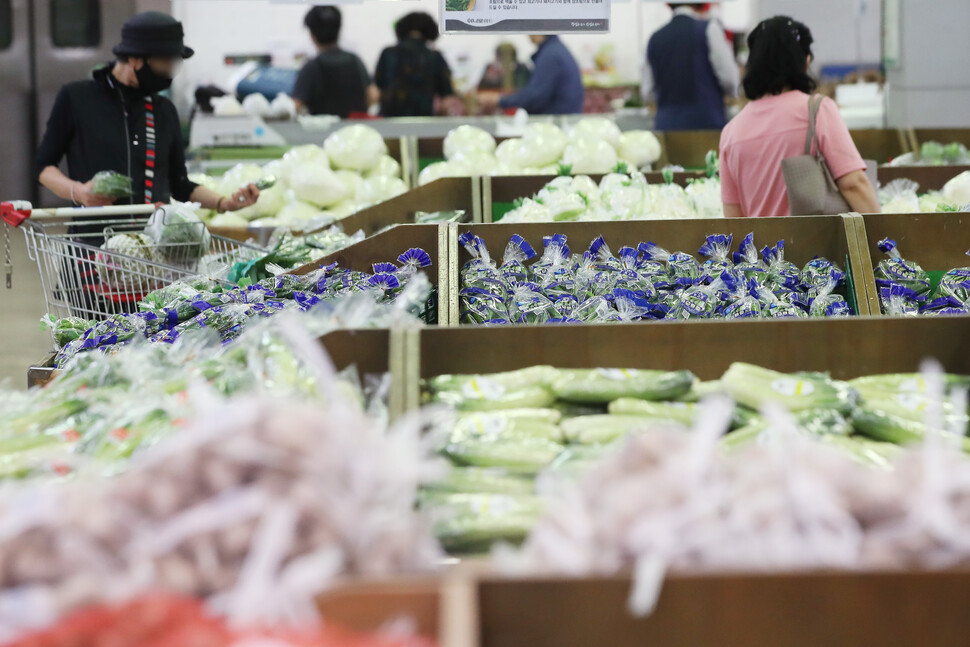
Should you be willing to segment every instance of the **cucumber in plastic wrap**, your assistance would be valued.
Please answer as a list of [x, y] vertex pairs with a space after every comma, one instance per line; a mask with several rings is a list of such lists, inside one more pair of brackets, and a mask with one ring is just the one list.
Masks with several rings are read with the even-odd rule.
[[458, 442], [449, 442], [443, 451], [451, 460], [460, 465], [483, 467], [503, 468], [511, 472], [522, 474], [536, 474], [549, 465], [563, 450], [563, 445], [543, 438], [518, 437], [497, 440], [485, 438], [465, 438]]
[[[928, 430], [926, 425], [920, 422], [905, 419], [891, 413], [861, 406], [852, 413], [852, 423], [856, 433], [866, 436], [875, 440], [902, 445], [922, 443], [925, 439]], [[950, 438], [965, 452], [970, 451], [970, 438], [964, 437], [955, 438], [951, 434]]]
[[581, 479], [593, 469], [605, 458], [619, 449], [619, 444], [599, 444], [595, 445], [571, 445], [555, 460], [543, 474], [543, 476], [549, 475], [566, 479], [572, 481], [577, 481]]
[[853, 391], [843, 383], [839, 384], [824, 375], [811, 373], [787, 374], [748, 364], [738, 362], [732, 365], [720, 380], [726, 392], [740, 404], [753, 409], [758, 409], [767, 402], [774, 402], [785, 406], [789, 411], [796, 412], [809, 409], [833, 409], [847, 414], [853, 406]]
[[688, 371], [669, 372], [652, 370], [620, 369], [601, 369], [588, 369], [562, 370], [552, 383], [552, 392], [559, 399], [570, 402], [587, 403], [607, 403], [622, 398], [637, 398], [645, 400], [673, 400], [689, 392], [695, 380], [694, 375]]
[[561, 425], [564, 436], [571, 442], [585, 445], [592, 444], [605, 444], [614, 442], [632, 433], [646, 432], [658, 428], [687, 428], [677, 420], [666, 420], [650, 417], [631, 415], [615, 415], [608, 414], [573, 418], [565, 421]]
[[610, 403], [608, 407], [609, 413], [615, 415], [631, 415], [679, 422], [685, 425], [692, 424], [696, 413], [695, 405], [691, 403], [677, 402], [661, 402], [644, 400], [633, 398], [621, 398]]
[[557, 411], [544, 409], [513, 409], [500, 411], [471, 413], [459, 417], [451, 435], [452, 442], [467, 438], [486, 438], [493, 439], [523, 437], [542, 438], [558, 442], [562, 442], [562, 433], [557, 423], [560, 417]]
[[484, 375], [467, 374], [463, 375], [442, 375], [428, 380], [428, 388], [432, 393], [447, 392], [462, 392], [469, 383], [486, 378], [491, 382], [500, 386], [507, 390], [513, 390], [533, 386], [548, 385], [557, 374], [557, 370], [550, 366], [538, 365], [518, 370]]
[[534, 491], [534, 483], [532, 479], [521, 475], [511, 474], [500, 468], [456, 467], [452, 466], [442, 479], [424, 485], [423, 499], [425, 502], [438, 500], [445, 495], [461, 493], [481, 494], [531, 495]]
[[456, 494], [448, 497], [435, 507], [441, 519], [434, 525], [434, 533], [447, 552], [465, 554], [486, 552], [493, 544], [501, 541], [516, 544], [523, 542], [544, 512], [542, 501], [536, 497], [481, 494]]
[[676, 400], [691, 403], [696, 403], [708, 395], [719, 394], [724, 394], [724, 389], [719, 379], [710, 381], [696, 381], [688, 392]]

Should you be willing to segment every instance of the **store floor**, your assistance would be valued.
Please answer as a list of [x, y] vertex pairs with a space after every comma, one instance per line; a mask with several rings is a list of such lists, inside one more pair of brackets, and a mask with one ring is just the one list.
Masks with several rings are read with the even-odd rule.
[[39, 329], [38, 321], [47, 310], [36, 263], [27, 257], [23, 232], [12, 230], [10, 238], [13, 255], [13, 290], [6, 289], [3, 268], [3, 232], [0, 224], [0, 386], [26, 389], [26, 371], [28, 366], [42, 359], [52, 346], [49, 334]]

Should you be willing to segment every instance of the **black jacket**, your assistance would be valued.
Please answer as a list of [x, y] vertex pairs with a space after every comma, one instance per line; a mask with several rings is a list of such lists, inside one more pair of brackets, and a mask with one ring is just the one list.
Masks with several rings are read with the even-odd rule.
[[[58, 93], [36, 159], [35, 178], [48, 166], [58, 166], [63, 157], [67, 155], [68, 175], [73, 180], [87, 183], [98, 171], [111, 170], [132, 177], [133, 203], [167, 202], [172, 198], [186, 202], [197, 185], [188, 180], [179, 118], [174, 105], [166, 98], [156, 95], [151, 96], [155, 132], [154, 164], [148, 152], [147, 108], [146, 96], [118, 82], [110, 73], [111, 67], [107, 66], [94, 71], [93, 79], [66, 84]], [[146, 169], [151, 177], [150, 200], [146, 194]], [[130, 202], [124, 198], [117, 203]]]
[[454, 94], [449, 66], [440, 52], [430, 49], [422, 39], [410, 38], [396, 45], [384, 49], [379, 59], [374, 82], [381, 91], [381, 117], [432, 116], [434, 112], [434, 96], [445, 97]]
[[335, 115], [345, 119], [352, 113], [366, 113], [368, 108], [367, 101], [367, 88], [369, 84], [369, 77], [362, 61], [354, 54], [338, 49], [325, 51], [305, 64], [299, 73], [293, 91], [293, 98], [300, 100], [312, 115]]

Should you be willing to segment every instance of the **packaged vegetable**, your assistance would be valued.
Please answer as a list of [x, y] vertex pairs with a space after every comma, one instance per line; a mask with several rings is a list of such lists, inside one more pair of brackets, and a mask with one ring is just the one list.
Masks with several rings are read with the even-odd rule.
[[930, 290], [931, 284], [926, 272], [916, 263], [903, 259], [898, 250], [896, 241], [887, 238], [879, 241], [878, 246], [880, 250], [887, 254], [889, 258], [882, 260], [875, 269], [876, 280], [877, 286], [881, 288], [899, 285], [913, 291], [918, 295], [922, 295]]
[[696, 379], [689, 371], [666, 372], [662, 371], [608, 369], [577, 369], [560, 371], [551, 384], [552, 393], [558, 398], [567, 402], [588, 403], [607, 403], [617, 399], [627, 397], [648, 400], [673, 400], [687, 393]]
[[769, 401], [783, 405], [792, 412], [802, 411], [808, 409], [830, 409], [845, 413], [852, 408], [852, 396], [846, 389], [840, 388], [831, 380], [825, 376], [814, 374], [789, 375], [749, 364], [734, 362], [720, 380], [725, 392], [741, 404], [756, 410]]
[[91, 193], [101, 196], [105, 196], [116, 199], [133, 196], [131, 177], [112, 171], [100, 171], [93, 176], [91, 180]]

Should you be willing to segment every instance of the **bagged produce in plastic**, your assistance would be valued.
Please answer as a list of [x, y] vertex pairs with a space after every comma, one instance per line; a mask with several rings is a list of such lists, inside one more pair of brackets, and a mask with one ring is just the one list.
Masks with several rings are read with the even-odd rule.
[[206, 255], [209, 251], [211, 237], [205, 225], [196, 215], [197, 203], [174, 203], [160, 207], [154, 212], [146, 224], [145, 233], [161, 251], [169, 262], [178, 265], [191, 264]]
[[91, 192], [96, 195], [105, 196], [117, 199], [117, 198], [128, 197], [132, 196], [132, 181], [130, 177], [113, 171], [100, 171], [94, 175], [91, 181]]

